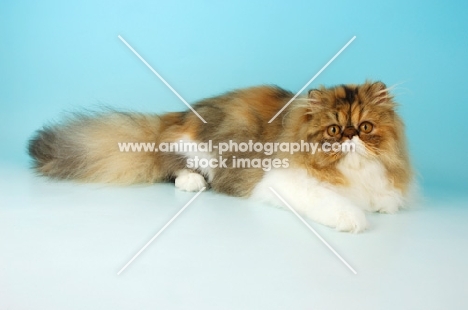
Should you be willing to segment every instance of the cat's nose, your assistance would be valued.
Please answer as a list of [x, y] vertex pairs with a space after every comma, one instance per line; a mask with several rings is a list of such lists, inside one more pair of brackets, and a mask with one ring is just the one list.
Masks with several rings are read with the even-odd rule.
[[352, 126], [348, 126], [348, 128], [347, 126], [343, 132], [343, 136], [344, 136], [351, 140], [353, 137], [354, 136], [358, 134], [357, 130], [353, 127]]

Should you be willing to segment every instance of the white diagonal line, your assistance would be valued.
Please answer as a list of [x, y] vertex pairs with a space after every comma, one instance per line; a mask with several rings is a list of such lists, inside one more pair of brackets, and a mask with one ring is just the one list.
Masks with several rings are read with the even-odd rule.
[[207, 123], [193, 108], [167, 81], [156, 71], [139, 55], [139, 53], [134, 50], [132, 46], [130, 46], [119, 34], [118, 37], [136, 56], [154, 73], [171, 91], [186, 105], [186, 106], [194, 112], [203, 123]]
[[138, 257], [155, 239], [173, 222], [201, 193], [203, 191], [207, 188], [203, 187], [200, 191], [189, 200], [172, 218], [157, 232], [155, 236], [154, 236], [144, 245], [142, 249], [137, 252], [127, 264], [116, 274], [119, 275]]
[[327, 246], [332, 253], [336, 256], [355, 274], [357, 274], [357, 272], [339, 255], [322, 237], [304, 220], [287, 202], [271, 187], [268, 188], [287, 206], [300, 220], [301, 220], [303, 224], [313, 232], [319, 240]]
[[270, 123], [280, 114], [286, 109], [288, 105], [300, 95], [304, 90], [306, 88], [322, 73], [322, 71], [326, 69], [343, 51], [355, 40], [356, 36], [354, 36], [328, 61], [305, 85], [296, 93], [296, 94], [293, 98], [289, 100], [285, 106], [279, 111], [278, 111], [276, 115], [272, 117], [268, 123]]

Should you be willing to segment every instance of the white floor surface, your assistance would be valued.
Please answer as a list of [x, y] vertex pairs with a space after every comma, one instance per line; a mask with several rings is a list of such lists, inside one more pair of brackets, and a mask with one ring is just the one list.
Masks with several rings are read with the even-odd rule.
[[113, 309], [419, 309], [468, 309], [468, 199], [429, 199], [422, 206], [393, 215], [368, 214], [372, 229], [357, 235], [336, 232], [326, 227], [311, 223], [320, 235], [331, 244], [356, 271], [356, 276], [340, 261], [289, 211], [266, 206], [251, 201], [229, 197], [208, 191], [201, 194], [120, 276], [116, 274], [195, 194], [177, 191], [172, 184], [123, 187], [56, 182], [34, 176], [27, 167], [0, 167], [0, 310], [39, 309]]

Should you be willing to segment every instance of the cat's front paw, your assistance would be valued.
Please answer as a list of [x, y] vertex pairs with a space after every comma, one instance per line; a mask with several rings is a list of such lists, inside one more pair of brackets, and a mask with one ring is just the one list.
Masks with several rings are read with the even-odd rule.
[[191, 191], [189, 192], [200, 191], [203, 187], [207, 187], [207, 184], [203, 176], [197, 173], [191, 172], [186, 172], [188, 173], [183, 173], [176, 177], [175, 182], [175, 186], [179, 189], [185, 191]]
[[398, 194], [393, 194], [395, 195], [389, 195], [381, 196], [377, 199], [376, 200], [375, 204], [375, 208], [378, 212], [382, 213], [393, 214], [397, 212], [403, 205], [403, 198], [402, 196]]
[[336, 222], [334, 226], [338, 231], [349, 232], [356, 233], [364, 231], [368, 226], [367, 220], [363, 211], [357, 208], [344, 208], [338, 211], [336, 218]]
[[306, 215], [311, 219], [317, 222], [333, 228], [339, 231], [357, 233], [363, 231], [368, 227], [368, 223], [364, 211], [345, 199], [341, 199], [340, 197], [335, 197], [335, 199], [329, 199], [322, 205], [316, 205], [310, 208], [306, 211]]

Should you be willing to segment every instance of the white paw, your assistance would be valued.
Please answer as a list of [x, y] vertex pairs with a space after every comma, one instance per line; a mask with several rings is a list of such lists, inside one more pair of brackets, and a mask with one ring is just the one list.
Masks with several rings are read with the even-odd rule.
[[364, 211], [357, 208], [343, 208], [337, 212], [335, 225], [332, 225], [339, 231], [357, 233], [365, 230], [368, 226], [368, 224]]
[[179, 175], [175, 180], [175, 186], [180, 190], [193, 192], [194, 191], [198, 191], [207, 186], [207, 184], [203, 176], [197, 173], [189, 172], [188, 173], [184, 173]]
[[403, 204], [403, 199], [401, 195], [396, 194], [394, 195], [387, 195], [378, 197], [374, 203], [376, 211], [383, 213], [386, 213], [391, 214], [396, 213]]
[[357, 233], [363, 231], [369, 226], [364, 211], [359, 208], [348, 201], [337, 196], [332, 196], [333, 200], [330, 196], [323, 204], [312, 206], [306, 212], [308, 217], [313, 220], [324, 225], [334, 228], [339, 231]]

